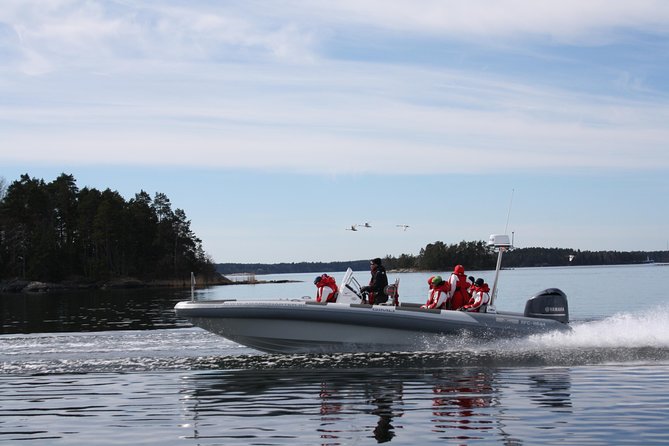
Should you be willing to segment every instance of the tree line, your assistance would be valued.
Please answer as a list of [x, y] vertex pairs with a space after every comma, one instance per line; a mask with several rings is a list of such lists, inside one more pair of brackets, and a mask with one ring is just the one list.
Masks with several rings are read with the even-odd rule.
[[[143, 190], [127, 201], [117, 192], [86, 187], [79, 189], [73, 176], [64, 173], [49, 183], [24, 175], [10, 184], [0, 177], [0, 279], [16, 278], [45, 281], [101, 281], [121, 277], [135, 277], [143, 280], [186, 279], [192, 272], [211, 277], [217, 272], [231, 274], [236, 272], [260, 274], [342, 271], [349, 267], [355, 270], [369, 269], [369, 259], [340, 262], [310, 262], [267, 264], [250, 264], [230, 263], [214, 265], [203, 249], [201, 240], [194, 235], [184, 210], [172, 208], [169, 198], [164, 193], [155, 193], [153, 198]], [[462, 241], [453, 245], [438, 241], [424, 246], [418, 254], [385, 255], [384, 262], [386, 269], [428, 271], [449, 271], [458, 263], [470, 270], [494, 270], [497, 255], [484, 241]], [[669, 251], [655, 251], [651, 252], [585, 251], [561, 248], [533, 248], [512, 249], [504, 258], [503, 267], [521, 267], [632, 264], [650, 261], [669, 262]]]
[[220, 273], [226, 275], [237, 274], [272, 274], [295, 273], [305, 273], [312, 272], [319, 273], [340, 271], [344, 271], [349, 267], [355, 270], [362, 270], [369, 267], [370, 260], [353, 260], [351, 261], [313, 262], [301, 262], [268, 264], [258, 263], [220, 263], [216, 264], [216, 270]]
[[215, 273], [213, 263], [204, 252], [201, 241], [191, 230], [190, 223], [182, 209], [172, 209], [170, 199], [163, 193], [155, 193], [153, 198], [143, 190], [127, 201], [116, 191], [85, 187], [79, 190], [74, 176], [63, 173], [49, 184], [25, 174], [10, 184], [0, 178], [0, 279], [17, 278], [58, 282], [69, 280], [80, 281], [99, 281], [122, 277], [133, 277], [145, 280], [183, 279], [190, 276], [190, 272], [208, 275]]
[[[420, 250], [420, 255], [403, 254], [398, 257], [387, 255], [383, 258], [383, 265], [390, 270], [413, 270], [436, 271], [451, 269], [457, 264], [467, 265], [467, 269], [482, 270], [494, 268], [496, 263], [496, 254], [483, 241], [469, 242], [464, 241], [457, 244], [448, 245], [439, 241], [429, 244]], [[220, 263], [216, 265], [217, 271], [223, 274], [243, 273], [264, 274], [323, 272], [343, 271], [349, 268], [359, 271], [369, 269], [370, 259], [333, 262], [307, 262], [267, 264]]]
[[[528, 248], [515, 248], [505, 253], [502, 264], [503, 268], [529, 267], [607, 265], [641, 264], [653, 261], [658, 262], [669, 262], [669, 251], [635, 251], [631, 252], [611, 251], [584, 251], [565, 248], [549, 248], [532, 247]], [[397, 256], [386, 255], [383, 259], [384, 266], [390, 270], [434, 271], [452, 271], [455, 265], [462, 264], [469, 270], [491, 270], [495, 268], [497, 260], [497, 253], [483, 241], [463, 241], [453, 244], [446, 244], [440, 240], [422, 247], [418, 255], [404, 254]], [[234, 263], [216, 264], [217, 270], [223, 274], [230, 274], [238, 272], [261, 274], [324, 272], [343, 271], [350, 266], [354, 270], [364, 270], [369, 268], [369, 260], [354, 260], [346, 262], [312, 262], [265, 264], [248, 264]]]

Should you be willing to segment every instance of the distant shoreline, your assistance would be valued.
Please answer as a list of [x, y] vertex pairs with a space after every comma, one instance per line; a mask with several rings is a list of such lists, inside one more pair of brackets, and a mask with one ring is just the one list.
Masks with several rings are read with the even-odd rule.
[[[42, 293], [64, 291], [91, 290], [134, 289], [144, 288], [148, 289], [163, 288], [190, 289], [190, 280], [183, 279], [143, 280], [127, 277], [98, 282], [86, 281], [69, 281], [57, 282], [37, 281], [21, 279], [0, 280], [0, 293], [4, 294], [23, 293], [27, 294], [34, 293]], [[257, 279], [256, 276], [262, 276], [266, 274], [250, 274], [245, 280], [231, 280], [223, 275], [207, 279], [196, 277], [195, 288], [204, 288], [212, 286], [243, 285], [251, 285], [293, 283], [301, 282], [300, 280], [290, 279], [267, 280]], [[511, 270], [519, 268], [586, 267], [645, 266], [669, 266], [668, 262], [644, 262], [640, 263], [587, 265], [563, 265], [557, 266], [547, 265], [527, 267], [503, 267], [502, 270]], [[413, 268], [397, 268], [386, 271], [391, 274], [406, 273], [429, 273], [435, 271]], [[269, 273], [265, 275], [284, 274], [307, 274], [286, 272], [287, 273]]]
[[[134, 278], [122, 278], [101, 282], [86, 282], [68, 281], [59, 283], [55, 282], [34, 281], [19, 279], [0, 281], [0, 293], [42, 293], [63, 291], [94, 290], [158, 288], [190, 289], [190, 280], [177, 279], [144, 281]], [[207, 280], [196, 278], [195, 288], [201, 288], [213, 286], [242, 285], [257, 284], [301, 282], [297, 280], [282, 279], [278, 280], [260, 280], [252, 279], [240, 281], [232, 281], [221, 275], [219, 278]]]

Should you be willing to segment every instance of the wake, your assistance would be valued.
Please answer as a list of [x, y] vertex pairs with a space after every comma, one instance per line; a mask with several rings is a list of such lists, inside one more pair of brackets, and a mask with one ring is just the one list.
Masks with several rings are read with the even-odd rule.
[[669, 348], [669, 313], [663, 306], [638, 312], [628, 313], [619, 313], [602, 320], [572, 323], [573, 332], [569, 333], [550, 333], [542, 335], [533, 336], [529, 338], [530, 343], [540, 347], [588, 348]]
[[417, 351], [365, 352], [352, 353], [275, 355], [253, 352], [204, 331], [186, 329], [150, 332], [118, 332], [4, 337], [4, 348], [0, 356], [0, 374], [41, 374], [200, 370], [291, 370], [318, 369], [371, 371], [376, 370], [436, 370], [468, 368], [568, 367], [607, 364], [669, 364], [669, 314], [663, 306], [642, 311], [619, 313], [601, 320], [571, 323], [572, 332], [555, 332], [516, 339], [501, 339], [483, 343], [478, 339], [445, 337], [435, 343], [433, 339]]

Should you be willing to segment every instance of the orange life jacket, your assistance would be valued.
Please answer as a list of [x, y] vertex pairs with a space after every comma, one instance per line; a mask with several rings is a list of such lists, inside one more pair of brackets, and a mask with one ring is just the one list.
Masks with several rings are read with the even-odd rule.
[[335, 279], [329, 275], [323, 274], [320, 281], [317, 284], [317, 292], [316, 301], [319, 302], [323, 301], [323, 291], [325, 287], [330, 288], [330, 292], [327, 296], [325, 300], [327, 302], [336, 302], [336, 294], [338, 290]]

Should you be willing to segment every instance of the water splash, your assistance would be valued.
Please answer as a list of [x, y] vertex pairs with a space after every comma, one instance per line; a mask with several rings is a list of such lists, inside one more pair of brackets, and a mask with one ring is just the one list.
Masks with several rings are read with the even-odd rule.
[[506, 339], [482, 344], [472, 339], [445, 338], [439, 343], [430, 343], [423, 351], [413, 352], [277, 355], [261, 354], [232, 342], [198, 329], [35, 335], [3, 336], [3, 348], [0, 354], [0, 374], [34, 374], [92, 373], [173, 370], [225, 370], [356, 369], [363, 370], [398, 369], [441, 369], [449, 367], [485, 367], [498, 368], [509, 367], [572, 366], [618, 363], [669, 363], [669, 313], [658, 307], [644, 311], [616, 314], [603, 320], [575, 323], [571, 333], [549, 333], [522, 339]]
[[602, 320], [572, 324], [573, 332], [569, 333], [551, 333], [530, 338], [531, 343], [548, 348], [557, 346], [575, 348], [669, 348], [669, 313], [663, 308], [658, 307], [640, 312], [619, 313]]

